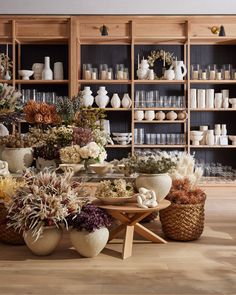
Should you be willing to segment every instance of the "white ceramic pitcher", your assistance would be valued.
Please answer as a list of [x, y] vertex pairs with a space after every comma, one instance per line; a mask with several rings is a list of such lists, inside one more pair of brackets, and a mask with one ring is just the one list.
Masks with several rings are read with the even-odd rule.
[[174, 69], [175, 75], [175, 80], [183, 80], [184, 76], [187, 74], [187, 70], [185, 64], [184, 65], [183, 61], [173, 61], [173, 63], [170, 68], [170, 69]]

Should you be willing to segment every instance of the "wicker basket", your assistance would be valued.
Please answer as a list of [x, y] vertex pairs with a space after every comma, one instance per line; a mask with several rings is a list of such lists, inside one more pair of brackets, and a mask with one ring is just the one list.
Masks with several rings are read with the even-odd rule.
[[17, 232], [15, 232], [13, 228], [8, 228], [7, 225], [7, 211], [4, 205], [4, 203], [0, 203], [0, 242], [3, 242], [9, 244], [17, 245], [21, 245], [25, 244], [23, 237]]
[[181, 241], [189, 241], [198, 239], [201, 235], [203, 231], [204, 227], [204, 203], [198, 204], [185, 205], [179, 204], [173, 204], [173, 202], [170, 206], [165, 209], [160, 211], [160, 220], [162, 225], [162, 229], [166, 237], [174, 240]]

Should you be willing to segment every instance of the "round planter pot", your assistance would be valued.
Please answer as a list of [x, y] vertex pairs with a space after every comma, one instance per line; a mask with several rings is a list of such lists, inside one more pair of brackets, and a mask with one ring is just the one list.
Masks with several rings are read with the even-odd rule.
[[51, 167], [52, 168], [56, 168], [57, 166], [56, 160], [46, 160], [40, 157], [36, 159], [36, 166], [37, 170], [38, 170], [42, 171], [43, 169]]
[[32, 148], [4, 148], [3, 152], [2, 153], [2, 158], [3, 160], [8, 162], [9, 167], [9, 171], [12, 173], [21, 172], [26, 168], [30, 167], [33, 161], [33, 153]]
[[33, 254], [40, 256], [48, 255], [52, 253], [54, 251], [60, 240], [62, 235], [62, 231], [61, 229], [56, 227], [57, 226], [48, 226], [43, 229], [43, 233], [39, 238], [39, 239], [35, 241], [35, 237], [32, 236], [32, 232], [30, 231], [24, 232], [23, 236], [26, 244]]
[[88, 257], [94, 257], [98, 255], [103, 249], [106, 245], [108, 241], [109, 236], [109, 232], [107, 228], [100, 228], [91, 233], [87, 231], [84, 230], [80, 231], [73, 229], [70, 231], [70, 237], [72, 244], [81, 256]]
[[165, 198], [169, 192], [172, 184], [172, 180], [170, 176], [166, 173], [167, 174], [141, 174], [136, 178], [135, 182], [137, 189], [143, 187], [147, 189], [155, 191], [157, 199], [158, 203], [159, 202]]

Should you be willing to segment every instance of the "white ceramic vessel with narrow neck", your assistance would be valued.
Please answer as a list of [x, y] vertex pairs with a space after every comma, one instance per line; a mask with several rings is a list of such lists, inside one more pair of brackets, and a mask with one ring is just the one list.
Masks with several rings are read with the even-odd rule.
[[42, 72], [42, 79], [45, 80], [53, 80], [53, 73], [50, 67], [50, 57], [47, 56], [43, 59], [45, 60], [44, 64], [44, 68]]

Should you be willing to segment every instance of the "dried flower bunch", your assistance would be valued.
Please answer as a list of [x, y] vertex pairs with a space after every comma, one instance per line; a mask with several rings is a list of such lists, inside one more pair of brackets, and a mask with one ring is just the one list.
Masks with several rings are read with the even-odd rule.
[[160, 152], [152, 155], [142, 156], [141, 156], [137, 154], [130, 158], [130, 160], [126, 162], [125, 167], [126, 165], [126, 171], [130, 171], [130, 174], [136, 172], [136, 173], [151, 174], [157, 174], [168, 173], [172, 171], [176, 166], [177, 158], [174, 156], [172, 156], [165, 152]]
[[152, 53], [148, 56], [148, 62], [151, 67], [153, 67], [156, 61], [157, 60], [159, 59], [164, 60], [165, 57], [165, 63], [170, 66], [173, 63], [174, 59], [174, 54], [163, 50], [159, 50], [155, 51], [156, 50], [150, 52]]
[[166, 198], [168, 200], [176, 204], [195, 204], [204, 203], [206, 198], [206, 195], [204, 191], [198, 188], [192, 188], [192, 186], [188, 178], [185, 178], [181, 179], [177, 179], [173, 180], [172, 185], [172, 187], [169, 193]]
[[111, 142], [111, 138], [109, 134], [104, 130], [99, 129], [95, 129], [95, 131], [94, 129], [92, 133], [93, 135], [94, 141], [101, 146], [106, 146], [108, 142]]
[[60, 97], [57, 99], [56, 106], [56, 111], [59, 116], [60, 116], [61, 122], [62, 122], [66, 125], [72, 124], [74, 121], [76, 113], [79, 111], [80, 107], [80, 103], [81, 99], [79, 95], [76, 97], [71, 98], [65, 97]]
[[81, 147], [82, 147], [93, 141], [93, 134], [91, 129], [84, 127], [74, 127], [73, 130], [73, 144], [78, 145]]
[[50, 160], [59, 159], [60, 157], [59, 149], [57, 145], [51, 143], [47, 143], [49, 144], [34, 147], [34, 157], [35, 159], [42, 158], [46, 160]]
[[20, 108], [20, 102], [19, 98], [21, 97], [21, 93], [14, 88], [14, 87], [9, 85], [5, 83], [4, 84], [0, 83], [0, 114], [2, 115], [11, 113], [17, 111], [18, 108]]
[[87, 107], [81, 107], [79, 111], [76, 115], [75, 124], [76, 126], [84, 128], [85, 126], [93, 131], [97, 129], [100, 129], [100, 121], [106, 117], [104, 110], [100, 109], [92, 109], [91, 107], [85, 108]]
[[80, 146], [78, 145], [73, 145], [71, 146], [65, 147], [61, 149], [60, 150], [60, 158], [62, 162], [62, 163], [71, 164], [77, 164], [81, 162], [80, 150]]
[[194, 188], [199, 182], [203, 174], [203, 172], [202, 168], [199, 167], [195, 168], [195, 160], [193, 156], [189, 154], [185, 153], [181, 153], [183, 154], [179, 154], [178, 157], [177, 164], [175, 169], [172, 173], [171, 176], [173, 180], [176, 179], [182, 179], [186, 178], [188, 179], [190, 183], [192, 188]]
[[68, 225], [79, 231], [84, 230], [91, 232], [95, 231], [97, 229], [110, 226], [111, 224], [112, 218], [104, 210], [99, 208], [92, 204], [88, 204], [84, 206], [83, 206], [80, 212], [81, 213], [79, 213], [75, 215], [71, 214], [67, 219]]
[[45, 226], [59, 226], [61, 222], [67, 224], [66, 217], [70, 214], [74, 214], [80, 211], [81, 206], [83, 205], [84, 199], [81, 199], [79, 190], [72, 187], [72, 173], [67, 173], [63, 175], [59, 175], [51, 171], [44, 171], [37, 174], [29, 170], [24, 174], [23, 179], [26, 184], [16, 192], [8, 206], [9, 218], [9, 225], [20, 232], [21, 231], [26, 231], [31, 230], [36, 241], [41, 235]]
[[95, 195], [97, 197], [108, 198], [127, 197], [132, 197], [134, 194], [134, 189], [131, 183], [129, 182], [127, 182], [123, 179], [116, 179], [113, 181], [108, 180], [102, 181], [100, 182], [97, 188]]
[[[2, 53], [0, 55], [0, 78], [1, 76], [1, 74], [2, 76], [7, 69], [9, 72], [9, 74], [11, 74], [11, 70], [13, 66], [13, 63], [10, 58], [6, 54]], [[2, 67], [3, 71], [1, 71], [1, 69]], [[3, 77], [1, 78], [2, 79], [3, 79]]]
[[25, 134], [13, 134], [1, 137], [0, 138], [0, 146], [4, 146], [8, 148], [22, 148], [33, 147], [37, 142], [37, 138], [36, 138], [29, 133]]
[[58, 124], [59, 122], [59, 118], [56, 112], [56, 108], [54, 105], [50, 105], [44, 102], [40, 103], [37, 102], [33, 100], [31, 100], [24, 106], [23, 111], [25, 115], [25, 119], [28, 123], [47, 124]]
[[19, 187], [23, 185], [23, 182], [20, 182], [13, 178], [9, 176], [10, 177], [0, 178], [0, 201], [1, 199], [5, 202], [8, 202], [10, 198], [12, 198], [16, 192], [16, 191]]

